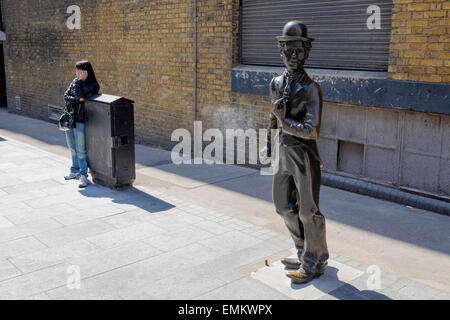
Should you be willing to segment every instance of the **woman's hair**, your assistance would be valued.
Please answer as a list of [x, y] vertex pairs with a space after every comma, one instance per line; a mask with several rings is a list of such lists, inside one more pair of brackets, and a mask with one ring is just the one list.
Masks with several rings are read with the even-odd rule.
[[97, 80], [92, 66], [90, 62], [88, 61], [80, 61], [76, 63], [76, 68], [79, 69], [84, 70], [88, 72], [88, 76], [85, 82], [90, 83], [97, 82]]

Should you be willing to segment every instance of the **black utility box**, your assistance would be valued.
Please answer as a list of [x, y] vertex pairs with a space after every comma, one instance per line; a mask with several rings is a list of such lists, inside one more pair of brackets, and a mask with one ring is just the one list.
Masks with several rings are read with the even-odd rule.
[[98, 94], [91, 97], [85, 101], [86, 118], [85, 122], [86, 126], [86, 143], [88, 163], [93, 180], [95, 183], [116, 189], [132, 184], [135, 179], [135, 151], [134, 118], [133, 101], [129, 100], [125, 98], [106, 94]]

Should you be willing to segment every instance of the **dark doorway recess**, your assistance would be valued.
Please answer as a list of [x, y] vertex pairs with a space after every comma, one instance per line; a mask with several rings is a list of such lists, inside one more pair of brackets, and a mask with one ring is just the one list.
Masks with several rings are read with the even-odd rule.
[[[5, 73], [4, 54], [3, 47], [3, 43], [0, 39], [0, 108], [6, 108], [7, 106], [6, 85]], [[2, 3], [0, 3], [0, 31], [4, 32], [5, 29], [3, 24], [2, 13]]]
[[6, 88], [5, 71], [4, 59], [3, 48], [3, 44], [4, 43], [0, 42], [0, 108], [6, 108], [7, 106]]

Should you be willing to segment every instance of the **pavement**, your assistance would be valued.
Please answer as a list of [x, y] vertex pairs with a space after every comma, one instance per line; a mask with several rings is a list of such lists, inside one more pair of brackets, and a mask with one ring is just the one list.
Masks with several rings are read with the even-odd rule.
[[69, 172], [70, 160], [63, 133], [54, 124], [8, 113], [0, 108], [0, 299], [247, 299], [254, 300], [299, 299], [340, 300], [395, 299], [450, 299], [450, 217], [426, 211], [323, 186], [321, 190], [320, 208], [327, 220], [327, 240], [330, 253], [329, 266], [323, 276], [305, 285], [291, 285], [280, 262], [281, 257], [294, 255], [293, 245], [280, 217], [275, 213], [271, 197], [271, 177], [260, 175], [258, 170], [233, 165], [173, 165], [170, 159], [170, 152], [141, 145], [136, 146], [137, 179], [132, 187], [122, 191], [116, 191], [91, 183], [87, 189], [78, 189], [78, 181], [64, 181], [63, 176]]

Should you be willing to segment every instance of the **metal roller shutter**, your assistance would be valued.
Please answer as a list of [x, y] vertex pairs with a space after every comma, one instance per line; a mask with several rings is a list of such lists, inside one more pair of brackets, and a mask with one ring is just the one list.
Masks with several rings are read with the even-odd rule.
[[[361, 70], [375, 70], [386, 71], [388, 66], [389, 46], [391, 27], [392, 0], [295, 0], [241, 0], [240, 49], [241, 63], [257, 65], [278, 66], [282, 64], [275, 37], [281, 34], [284, 24], [292, 20], [299, 20], [307, 24], [309, 36], [315, 38], [312, 50], [306, 66], [312, 68], [352, 69]], [[373, 13], [367, 13], [367, 8], [372, 5], [377, 5], [380, 9], [380, 29], [368, 29], [367, 20]]]

